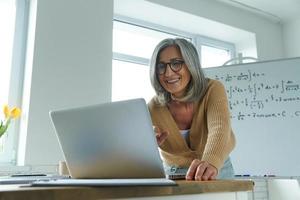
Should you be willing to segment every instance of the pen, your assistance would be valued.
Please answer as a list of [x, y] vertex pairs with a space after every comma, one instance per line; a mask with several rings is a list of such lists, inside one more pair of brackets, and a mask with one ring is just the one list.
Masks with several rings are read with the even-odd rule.
[[250, 177], [250, 174], [244, 174], [242, 175], [234, 175], [237, 177]]
[[264, 177], [277, 177], [274, 175], [264, 175]]

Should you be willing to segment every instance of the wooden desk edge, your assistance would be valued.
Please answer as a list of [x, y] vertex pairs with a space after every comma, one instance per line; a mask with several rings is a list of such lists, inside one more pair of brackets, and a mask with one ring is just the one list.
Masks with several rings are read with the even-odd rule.
[[227, 192], [248, 191], [252, 191], [254, 186], [254, 182], [249, 180], [242, 180], [244, 181], [236, 180], [218, 180], [214, 181], [177, 181], [178, 186], [174, 188], [174, 193], [175, 193], [179, 192], [175, 190], [180, 190], [180, 192], [185, 194], [190, 193], [188, 194], [196, 193], [200, 193], [221, 192]]
[[17, 185], [12, 186], [12, 185], [6, 187], [6, 190], [1, 184], [0, 189], [0, 199], [7, 197], [15, 199], [52, 199], [56, 200], [65, 199], [83, 199], [90, 200], [88, 199], [125, 198], [135, 197], [166, 196], [179, 195], [196, 194], [220, 192], [230, 192], [249, 191], [253, 190], [254, 182], [246, 180], [227, 180], [205, 181], [186, 181], [176, 181], [177, 186], [137, 186], [115, 187], [29, 187]]

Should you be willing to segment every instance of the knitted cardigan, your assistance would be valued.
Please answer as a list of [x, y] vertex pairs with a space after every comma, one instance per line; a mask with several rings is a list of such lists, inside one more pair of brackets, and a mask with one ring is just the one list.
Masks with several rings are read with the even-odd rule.
[[161, 153], [165, 162], [169, 165], [174, 165], [178, 167], [189, 167], [191, 163], [194, 159], [198, 159], [206, 161], [214, 166], [219, 170], [223, 165], [224, 161], [228, 158], [229, 154], [233, 149], [235, 145], [235, 138], [230, 125], [230, 113], [228, 107], [228, 102], [225, 89], [221, 82], [209, 79], [207, 90], [203, 98], [199, 101], [194, 103], [195, 110], [191, 125], [189, 138], [190, 144], [190, 148], [187, 144], [185, 140], [180, 133], [177, 125], [171, 114], [166, 106], [161, 106], [155, 101], [155, 97], [150, 101], [148, 105], [152, 120], [153, 125], [158, 127], [162, 130], [170, 131], [167, 138], [160, 146]]

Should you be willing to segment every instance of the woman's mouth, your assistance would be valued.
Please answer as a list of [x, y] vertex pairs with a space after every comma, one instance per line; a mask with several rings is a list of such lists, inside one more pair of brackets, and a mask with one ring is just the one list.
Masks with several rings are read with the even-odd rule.
[[181, 78], [177, 78], [173, 79], [171, 79], [164, 81], [168, 84], [172, 84], [177, 83], [180, 79]]

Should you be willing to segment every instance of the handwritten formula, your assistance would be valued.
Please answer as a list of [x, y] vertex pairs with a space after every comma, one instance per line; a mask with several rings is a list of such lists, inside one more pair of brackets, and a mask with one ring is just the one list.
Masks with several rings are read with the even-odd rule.
[[[293, 118], [298, 117], [300, 120], [300, 82], [292, 79], [278, 79], [274, 80], [268, 72], [257, 72], [249, 69], [243, 72], [231, 73], [227, 73], [223, 75], [212, 75], [211, 78], [223, 82], [226, 88], [229, 106], [231, 113], [231, 118], [236, 120], [259, 119], [265, 118], [266, 119]], [[293, 109], [285, 109], [286, 105], [289, 105], [294, 104]]]

